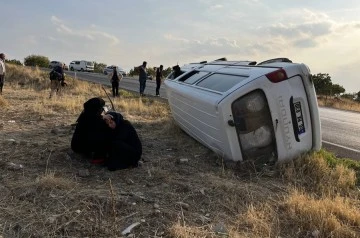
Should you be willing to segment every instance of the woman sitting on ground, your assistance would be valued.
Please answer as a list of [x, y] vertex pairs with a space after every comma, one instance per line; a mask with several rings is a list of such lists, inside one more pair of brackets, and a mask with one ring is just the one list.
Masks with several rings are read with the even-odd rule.
[[71, 142], [71, 147], [74, 152], [83, 154], [90, 157], [93, 161], [95, 164], [97, 160], [102, 160], [106, 157], [108, 144], [110, 143], [110, 137], [111, 131], [102, 117], [103, 109], [104, 111], [105, 101], [101, 98], [95, 97], [97, 98], [92, 98], [87, 101], [83, 104], [84, 109], [77, 120], [77, 124]]
[[122, 115], [120, 113], [112, 112], [108, 112], [102, 117], [108, 126], [111, 130], [111, 134], [110, 138], [109, 155], [105, 163], [109, 170], [112, 171], [119, 169], [131, 168], [132, 167], [137, 167], [142, 154], [142, 145], [137, 133], [135, 129], [132, 125], [128, 120], [124, 120]]

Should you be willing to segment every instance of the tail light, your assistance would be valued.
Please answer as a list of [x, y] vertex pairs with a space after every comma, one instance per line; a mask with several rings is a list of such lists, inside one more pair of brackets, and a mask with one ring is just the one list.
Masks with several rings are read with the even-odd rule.
[[284, 69], [281, 69], [277, 70], [273, 72], [266, 74], [266, 76], [271, 82], [276, 83], [283, 81], [287, 79], [288, 79], [287, 75]]

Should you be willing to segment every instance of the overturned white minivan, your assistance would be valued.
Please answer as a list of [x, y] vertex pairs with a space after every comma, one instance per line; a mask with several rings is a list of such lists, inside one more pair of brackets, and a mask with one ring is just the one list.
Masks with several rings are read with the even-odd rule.
[[224, 158], [235, 161], [254, 160], [267, 163], [292, 159], [309, 150], [319, 150], [321, 146], [321, 128], [316, 96], [309, 68], [304, 64], [293, 63], [286, 58], [277, 58], [257, 64], [253, 61], [233, 61], [219, 60], [207, 63], [190, 64], [180, 68], [180, 76], [170, 75], [165, 81], [167, 96], [174, 119], [184, 131], [209, 148]]

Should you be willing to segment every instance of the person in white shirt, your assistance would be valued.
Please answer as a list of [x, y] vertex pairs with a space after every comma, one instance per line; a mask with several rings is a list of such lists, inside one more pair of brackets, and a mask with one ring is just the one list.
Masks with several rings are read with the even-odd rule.
[[2, 53], [0, 55], [0, 96], [2, 93], [2, 91], [5, 79], [5, 75], [6, 71], [5, 66], [5, 55], [6, 54]]

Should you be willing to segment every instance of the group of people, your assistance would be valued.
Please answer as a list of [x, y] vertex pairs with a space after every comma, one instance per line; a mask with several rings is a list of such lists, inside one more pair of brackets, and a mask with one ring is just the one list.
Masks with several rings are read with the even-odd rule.
[[142, 154], [142, 144], [138, 135], [135, 129], [129, 121], [124, 119], [121, 114], [113, 111], [107, 112], [104, 111], [105, 101], [101, 98], [96, 97], [90, 99], [84, 103], [82, 112], [78, 118], [77, 123], [71, 142], [71, 147], [74, 152], [82, 154], [90, 159], [91, 163], [104, 165], [111, 171], [133, 167], [137, 167]]
[[[129, 121], [124, 119], [120, 113], [114, 111], [104, 112], [105, 101], [101, 98], [95, 97], [90, 99], [83, 104], [83, 110], [77, 120], [76, 127], [71, 140], [71, 147], [74, 152], [81, 154], [90, 159], [91, 163], [104, 165], [111, 171], [133, 167], [137, 167], [142, 155], [142, 144], [137, 132], [133, 126]], [[61, 87], [65, 85], [64, 65], [54, 67], [50, 73], [51, 87], [50, 98], [56, 93], [61, 94]], [[109, 76], [112, 87], [112, 93], [114, 97], [119, 96], [119, 83], [123, 76], [118, 71], [115, 66], [112, 73]], [[144, 61], [139, 68], [140, 96], [144, 96], [144, 93], [148, 76], [146, 70], [147, 62]], [[0, 53], [0, 94], [2, 93], [5, 77], [5, 54]], [[156, 69], [156, 96], [160, 96], [160, 89], [162, 77], [163, 65]]]
[[[122, 79], [123, 77], [122, 75], [118, 70], [114, 65], [112, 73], [111, 73], [107, 76], [109, 77], [112, 88], [112, 93], [113, 97], [118, 97], [119, 95], [119, 83]], [[140, 96], [145, 96], [144, 92], [146, 87], [146, 81], [147, 81], [149, 77], [148, 78], [147, 68], [146, 70], [147, 63], [148, 62], [144, 61], [141, 66], [138, 67], [139, 71]], [[160, 65], [160, 67], [156, 69], [156, 96], [160, 96], [160, 89], [163, 76], [163, 65]]]
[[[141, 66], [139, 66], [139, 74], [140, 92], [140, 96], [144, 96], [145, 95], [144, 93], [146, 86], [146, 82], [148, 78], [146, 67], [147, 66], [147, 62], [145, 60]], [[161, 83], [163, 76], [163, 65], [160, 65], [160, 67], [156, 69], [156, 96], [160, 96], [160, 89]]]

